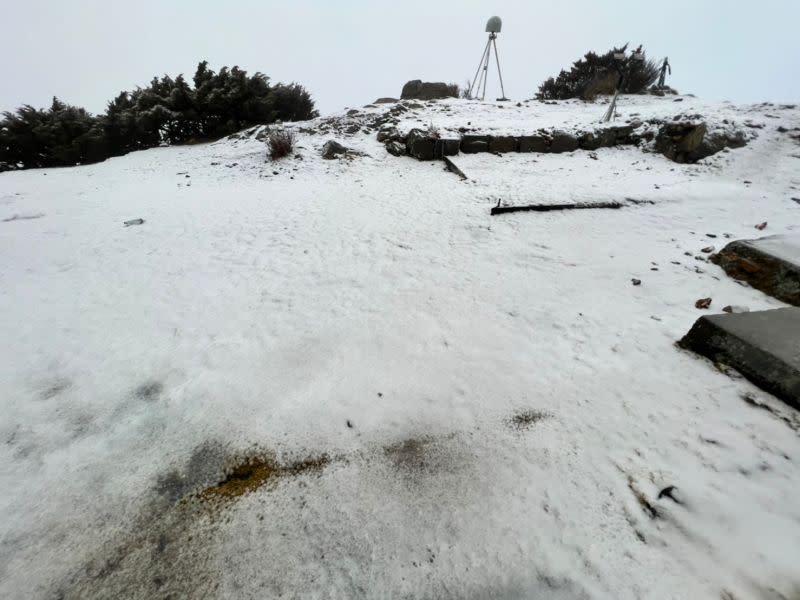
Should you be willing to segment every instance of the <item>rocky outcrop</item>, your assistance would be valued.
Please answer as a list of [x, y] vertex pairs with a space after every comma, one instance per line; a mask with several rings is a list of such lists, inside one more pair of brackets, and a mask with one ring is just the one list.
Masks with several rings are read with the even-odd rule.
[[413, 99], [426, 100], [450, 97], [457, 97], [458, 93], [457, 87], [453, 85], [440, 82], [423, 82], [420, 80], [413, 80], [406, 83], [403, 87], [401, 95], [401, 99]]
[[721, 267], [730, 276], [738, 280], [745, 281], [755, 288], [782, 301], [800, 307], [800, 236], [785, 236], [777, 235], [754, 240], [738, 240], [730, 243], [717, 254], [711, 256], [710, 260]]
[[669, 159], [679, 163], [695, 162], [700, 159], [699, 150], [704, 140], [707, 130], [705, 123], [681, 122], [669, 122], [661, 126], [655, 140], [655, 149]]
[[542, 130], [530, 135], [492, 135], [466, 132], [481, 129], [463, 127], [460, 141], [453, 138], [436, 143], [440, 135], [414, 128], [407, 138], [397, 130], [400, 114], [408, 109], [411, 103], [405, 102], [397, 105], [371, 124], [379, 128], [378, 141], [385, 143], [396, 141], [406, 144], [407, 153], [421, 160], [437, 159], [458, 153], [476, 153], [489, 152], [498, 154], [515, 152], [556, 153], [568, 153], [580, 150], [594, 151], [603, 148], [625, 145], [641, 146], [644, 151], [655, 151], [678, 163], [693, 163], [727, 148], [737, 148], [745, 145], [752, 135], [726, 121], [710, 130], [700, 115], [676, 116], [671, 121], [633, 119], [623, 124], [598, 125], [596, 129], [586, 131]]
[[406, 148], [408, 154], [419, 160], [434, 160], [435, 154], [436, 138], [429, 136], [420, 129], [412, 129], [408, 134], [406, 140]]

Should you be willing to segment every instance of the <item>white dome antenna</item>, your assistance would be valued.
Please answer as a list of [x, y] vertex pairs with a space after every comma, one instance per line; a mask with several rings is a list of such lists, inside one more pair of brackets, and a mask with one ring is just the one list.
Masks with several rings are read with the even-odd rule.
[[496, 16], [492, 16], [487, 22], [486, 29], [485, 31], [488, 33], [500, 33], [502, 28], [502, 21], [500, 17]]
[[501, 90], [502, 97], [497, 99], [499, 101], [508, 101], [505, 95], [496, 42], [497, 36], [501, 31], [502, 27], [502, 20], [497, 16], [492, 16], [487, 22], [485, 31], [489, 34], [489, 38], [482, 54], [478, 69], [470, 87], [468, 93], [470, 99], [478, 98], [479, 93], [481, 101], [485, 99], [486, 88], [488, 76], [488, 72], [492, 48], [493, 48], [496, 61]]

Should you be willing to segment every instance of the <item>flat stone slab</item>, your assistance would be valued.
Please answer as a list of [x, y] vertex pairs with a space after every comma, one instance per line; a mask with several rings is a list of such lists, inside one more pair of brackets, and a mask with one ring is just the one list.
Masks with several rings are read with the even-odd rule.
[[731, 277], [748, 282], [751, 286], [782, 301], [800, 307], [800, 235], [775, 235], [753, 240], [738, 240], [730, 243], [717, 254], [711, 256], [710, 260], [724, 269]]
[[716, 362], [722, 363], [736, 369], [752, 382], [796, 409], [800, 409], [800, 308], [789, 307], [780, 309], [733, 314], [706, 315], [698, 319], [689, 332], [679, 343], [681, 347], [694, 351]]

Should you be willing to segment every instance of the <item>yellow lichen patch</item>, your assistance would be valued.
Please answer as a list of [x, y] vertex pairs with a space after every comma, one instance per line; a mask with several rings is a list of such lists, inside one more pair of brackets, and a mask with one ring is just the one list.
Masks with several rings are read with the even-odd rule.
[[258, 456], [246, 458], [235, 465], [221, 482], [200, 492], [199, 497], [205, 500], [216, 499], [231, 500], [249, 493], [280, 478], [300, 475], [308, 472], [319, 471], [331, 461], [327, 455], [322, 456], [282, 465], [272, 459]]

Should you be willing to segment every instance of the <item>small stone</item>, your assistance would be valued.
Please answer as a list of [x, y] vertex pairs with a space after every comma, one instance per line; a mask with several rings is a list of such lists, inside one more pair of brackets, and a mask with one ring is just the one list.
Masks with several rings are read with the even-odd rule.
[[631, 281], [634, 286], [638, 286], [642, 284], [641, 280], [634, 278], [632, 278]]
[[756, 225], [755, 224], [755, 228], [758, 230], [764, 230], [767, 226], [768, 223], [766, 221]]
[[722, 308], [723, 312], [735, 314], [745, 313], [750, 312], [749, 308], [745, 306], [733, 305], [729, 305]]
[[708, 246], [701, 249], [701, 252], [708, 254], [714, 251], [715, 247], [713, 246]]
[[714, 234], [707, 233], [706, 236], [710, 238], [717, 238], [717, 236], [718, 235]]
[[712, 298], [704, 298], [702, 299], [698, 299], [695, 304], [695, 307], [699, 309], [708, 309], [710, 306], [712, 302]]
[[346, 424], [348, 428], [353, 428], [354, 426], [351, 420], [347, 419], [349, 420], [346, 420]]

